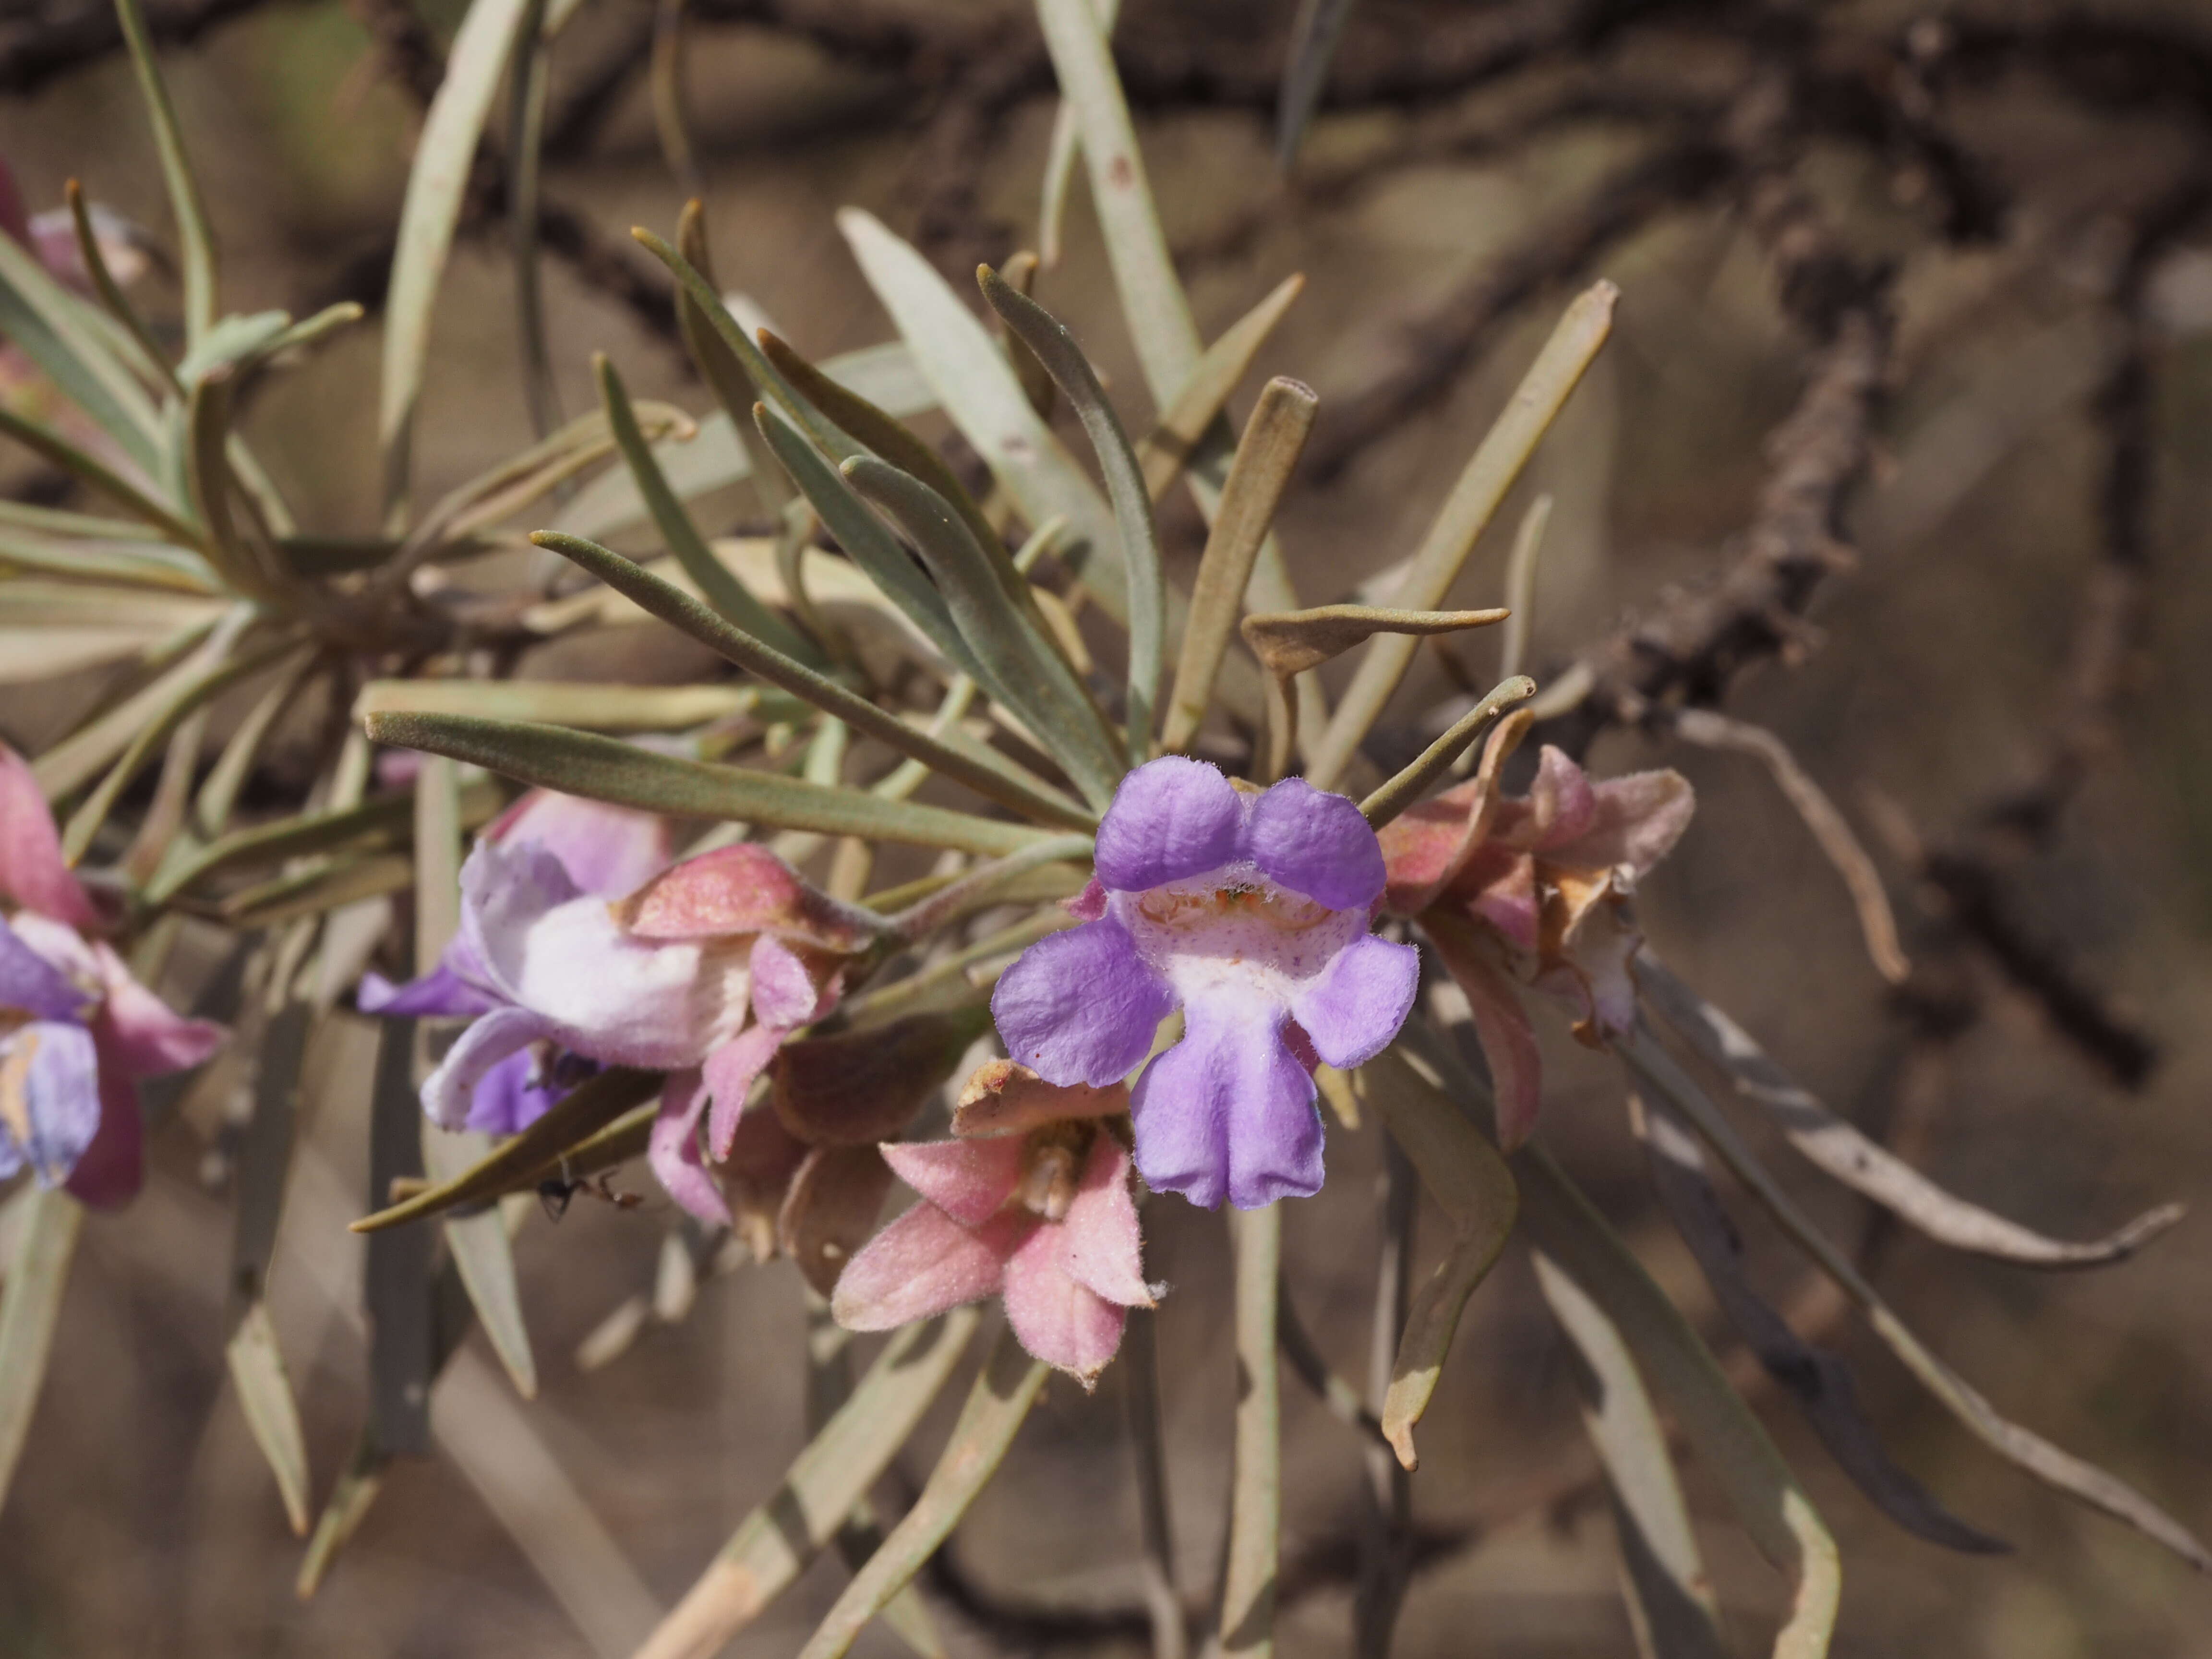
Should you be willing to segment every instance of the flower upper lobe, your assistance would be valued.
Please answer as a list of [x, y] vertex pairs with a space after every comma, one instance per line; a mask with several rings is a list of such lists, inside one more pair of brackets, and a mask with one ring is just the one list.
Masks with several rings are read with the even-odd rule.
[[1171, 756], [1141, 767], [1126, 777], [1097, 834], [1096, 920], [1035, 945], [1000, 981], [992, 1009], [1011, 1056], [1054, 1084], [1106, 1086], [1145, 1061], [1161, 1018], [1179, 1007], [1186, 1017], [1184, 1038], [1147, 1066], [1133, 1096], [1137, 1166], [1149, 1184], [1212, 1208], [1225, 1198], [1243, 1208], [1317, 1191], [1322, 1178], [1322, 1135], [1309, 1056], [1343, 1067], [1364, 1063], [1393, 1038], [1412, 1005], [1419, 961], [1411, 948], [1370, 937], [1369, 927], [1386, 874], [1376, 837], [1352, 802], [1295, 779], [1248, 794], [1206, 763]]

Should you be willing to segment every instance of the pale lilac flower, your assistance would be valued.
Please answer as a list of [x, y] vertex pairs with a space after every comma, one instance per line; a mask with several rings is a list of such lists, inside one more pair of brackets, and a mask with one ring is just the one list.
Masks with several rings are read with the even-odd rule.
[[1167, 756], [1127, 775], [1097, 832], [1095, 881], [1082, 903], [1085, 924], [1035, 944], [1000, 979], [991, 1007], [1011, 1057], [1056, 1085], [1117, 1083], [1146, 1060], [1160, 1021], [1179, 1006], [1186, 1020], [1183, 1038], [1146, 1066], [1133, 1097], [1136, 1164], [1148, 1184], [1211, 1208], [1227, 1198], [1241, 1209], [1314, 1193], [1322, 1185], [1323, 1133], [1311, 1071], [1318, 1060], [1346, 1069], [1368, 1060], [1392, 1040], [1412, 1006], [1418, 973], [1417, 952], [1369, 933], [1386, 874], [1376, 837], [1352, 801], [1290, 778], [1261, 793], [1239, 789], [1211, 764]]
[[708, 1139], [715, 1161], [727, 1158], [750, 1087], [791, 1032], [824, 1016], [841, 995], [845, 963], [883, 934], [884, 918], [821, 895], [766, 848], [748, 843], [718, 849], [652, 874], [660, 845], [612, 809], [578, 802], [557, 808], [539, 797], [529, 815], [503, 823], [475, 847], [461, 872], [461, 927], [436, 972], [395, 992], [368, 988], [377, 1012], [477, 1015], [422, 1088], [425, 1113], [443, 1127], [517, 1131], [596, 1066], [634, 1067], [670, 1073], [648, 1146], [649, 1163], [672, 1197], [702, 1220], [728, 1224], [728, 1204], [701, 1155], [698, 1129], [711, 1104]]
[[[626, 896], [668, 864], [671, 842], [666, 821], [657, 816], [547, 791], [532, 791], [486, 828], [482, 841], [514, 850], [532, 846], [557, 863], [568, 884], [579, 892], [610, 899]], [[458, 1127], [501, 1136], [518, 1133], [541, 1116], [562, 1095], [598, 1069], [597, 1062], [549, 1042], [528, 1043], [501, 1058], [474, 1082]], [[507, 1006], [466, 927], [446, 949], [435, 969], [404, 985], [395, 986], [374, 972], [364, 975], [356, 1001], [363, 1012], [398, 1017], [476, 1018]]]
[[882, 1144], [881, 1156], [921, 1199], [854, 1256], [836, 1282], [832, 1314], [848, 1330], [884, 1331], [994, 1293], [1001, 1297], [1010, 1327], [1027, 1352], [1091, 1386], [1117, 1350], [1129, 1308], [1151, 1308], [1165, 1287], [1146, 1284], [1127, 1152], [1111, 1123], [1129, 1104], [1127, 1088], [1056, 1087], [1004, 1060], [982, 1067], [966, 1089], [946, 1142]]
[[16, 907], [0, 924], [0, 1181], [29, 1166], [42, 1186], [63, 1185], [88, 1205], [118, 1205], [135, 1194], [143, 1180], [143, 1122], [136, 1085], [138, 1079], [199, 1065], [210, 1058], [228, 1035], [222, 1026], [177, 1015], [134, 978], [118, 955], [94, 934], [102, 924], [99, 911], [64, 860], [52, 817], [28, 768], [12, 750], [0, 744], [0, 896]]
[[1526, 1139], [1538, 1116], [1541, 1083], [1536, 1039], [1515, 987], [1522, 982], [1568, 1002], [1578, 1036], [1595, 1046], [1633, 1027], [1637, 993], [1629, 964], [1641, 940], [1629, 905], [1636, 884], [1668, 854], [1686, 829], [1695, 807], [1691, 785], [1674, 770], [1656, 770], [1595, 782], [1563, 751], [1547, 745], [1526, 798], [1504, 797], [1497, 776], [1529, 725], [1526, 715], [1512, 716], [1492, 734], [1475, 778], [1410, 809], [1381, 832], [1389, 875], [1385, 905], [1394, 913], [1419, 918], [1442, 962], [1467, 996], [1497, 1090], [1500, 1138], [1510, 1147]]

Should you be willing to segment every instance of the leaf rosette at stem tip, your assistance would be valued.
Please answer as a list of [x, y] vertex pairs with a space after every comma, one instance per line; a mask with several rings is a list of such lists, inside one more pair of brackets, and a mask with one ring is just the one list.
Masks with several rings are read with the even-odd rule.
[[[1150, 762], [1124, 777], [1097, 831], [1095, 879], [1072, 907], [1083, 924], [1033, 944], [998, 981], [991, 1008], [1010, 1056], [1054, 1085], [1109, 1087], [1144, 1066], [1132, 1095], [1136, 1165], [1149, 1186], [1212, 1208], [1226, 1198], [1243, 1209], [1317, 1192], [1323, 1180], [1322, 1130], [1313, 1073], [1320, 1062], [1346, 1069], [1361, 1065], [1389, 1043], [1411, 1010], [1419, 969], [1415, 951], [1371, 934], [1386, 877], [1377, 838], [1354, 803], [1292, 777], [1261, 792], [1200, 761], [1172, 755]], [[1160, 1021], [1179, 1009], [1185, 1018], [1181, 1039], [1147, 1062]]]

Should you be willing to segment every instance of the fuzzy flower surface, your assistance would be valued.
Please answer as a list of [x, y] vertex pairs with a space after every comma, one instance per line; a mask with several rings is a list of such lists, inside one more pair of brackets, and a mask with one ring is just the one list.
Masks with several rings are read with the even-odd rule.
[[1262, 792], [1240, 789], [1212, 765], [1181, 757], [1162, 757], [1125, 777], [1097, 834], [1096, 879], [1077, 907], [1084, 924], [1034, 944], [999, 981], [991, 1008], [1010, 1057], [1055, 1085], [1109, 1086], [1146, 1061], [1160, 1021], [1180, 1008], [1185, 1022], [1182, 1038], [1146, 1066], [1133, 1096], [1136, 1166], [1149, 1185], [1212, 1209], [1224, 1199], [1244, 1209], [1318, 1191], [1323, 1178], [1323, 1131], [1311, 1072], [1320, 1060], [1346, 1069], [1369, 1060], [1394, 1038], [1412, 1006], [1418, 976], [1417, 952], [1369, 932], [1386, 879], [1376, 836], [1351, 800], [1289, 778]]
[[[534, 866], [550, 881], [544, 861], [550, 859], [573, 892], [611, 900], [630, 893], [669, 863], [670, 848], [667, 823], [656, 816], [544, 790], [526, 793], [486, 829], [480, 844], [501, 848], [491, 859], [503, 871]], [[444, 1077], [432, 1115], [442, 1125], [503, 1136], [519, 1133], [541, 1116], [567, 1091], [598, 1068], [596, 1061], [548, 1040], [528, 1040], [475, 1075], [456, 1118], [459, 1079]], [[396, 987], [373, 972], [365, 975], [356, 999], [362, 1012], [391, 1016], [474, 1018], [516, 1006], [481, 953], [482, 930], [463, 927], [431, 973]], [[464, 1056], [465, 1068], [475, 1070], [473, 1057]]]
[[846, 965], [883, 933], [883, 918], [820, 894], [767, 848], [748, 842], [716, 849], [668, 867], [657, 822], [617, 809], [541, 795], [477, 843], [461, 871], [461, 927], [436, 971], [402, 988], [365, 987], [363, 1007], [377, 1012], [475, 1016], [422, 1088], [424, 1111], [441, 1127], [514, 1133], [541, 1115], [554, 1098], [598, 1066], [630, 1066], [669, 1073], [647, 1149], [650, 1164], [672, 1198], [702, 1220], [728, 1224], [729, 1206], [701, 1153], [702, 1120], [714, 1160], [728, 1157], [750, 1086], [793, 1031], [823, 1016], [840, 999]]
[[1595, 1046], [1634, 1025], [1637, 993], [1630, 964], [1642, 940], [1630, 904], [1637, 884], [1668, 854], [1687, 828], [1696, 805], [1689, 781], [1670, 769], [1594, 781], [1565, 752], [1547, 744], [1526, 797], [1504, 797], [1498, 776], [1529, 723], [1516, 714], [1493, 732], [1474, 778], [1411, 809], [1382, 829], [1381, 841], [1389, 874], [1385, 904], [1393, 913], [1418, 918], [1471, 1006], [1477, 1033], [1497, 1085], [1500, 1136], [1510, 1147], [1525, 1139], [1538, 1118], [1542, 1082], [1537, 1042], [1516, 986], [1523, 984], [1562, 1000], [1573, 1013], [1577, 1036]]
[[1011, 1328], [1029, 1353], [1091, 1385], [1118, 1350], [1129, 1308], [1152, 1307], [1164, 1288], [1145, 1283], [1128, 1151], [1114, 1128], [1130, 1103], [1127, 1087], [1057, 1087], [1007, 1060], [979, 1070], [962, 1097], [948, 1141], [882, 1144], [881, 1157], [921, 1199], [850, 1259], [836, 1284], [831, 1311], [841, 1324], [857, 1332], [890, 1329], [989, 1295], [1000, 1296]]
[[42, 1186], [61, 1185], [87, 1204], [113, 1206], [134, 1195], [143, 1180], [143, 1121], [136, 1088], [140, 1079], [198, 1066], [210, 1058], [228, 1034], [222, 1026], [177, 1015], [137, 979], [100, 934], [104, 929], [100, 911], [64, 860], [53, 817], [27, 766], [14, 751], [0, 744], [0, 896], [10, 908], [0, 924], [0, 1181], [29, 1166]]

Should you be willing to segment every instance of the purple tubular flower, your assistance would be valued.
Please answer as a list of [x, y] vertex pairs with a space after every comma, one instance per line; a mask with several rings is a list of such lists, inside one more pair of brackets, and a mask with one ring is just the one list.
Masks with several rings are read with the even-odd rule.
[[1322, 1182], [1322, 1133], [1310, 1059], [1347, 1068], [1367, 1061], [1393, 1039], [1412, 1006], [1419, 971], [1416, 951], [1369, 933], [1386, 874], [1376, 837], [1352, 802], [1292, 778], [1261, 793], [1242, 791], [1212, 766], [1176, 756], [1150, 762], [1125, 778], [1097, 835], [1096, 867], [1103, 914], [1031, 946], [1000, 979], [991, 1006], [1010, 1057], [1057, 1085], [1107, 1086], [1145, 1061], [1161, 1018], [1178, 1007], [1186, 1014], [1185, 1037], [1148, 1066], [1133, 1093], [1137, 1166], [1149, 1185], [1212, 1208], [1225, 1198], [1242, 1209], [1316, 1192]]
[[[641, 884], [668, 863], [669, 836], [665, 822], [650, 815], [544, 791], [526, 793], [489, 827], [463, 880], [470, 893], [460, 930], [432, 971], [398, 986], [372, 972], [364, 975], [356, 999], [362, 1012], [392, 1017], [473, 1019], [425, 1090], [434, 1115], [443, 1126], [510, 1136], [528, 1127], [598, 1066], [571, 1050], [578, 1033], [545, 1013], [514, 947], [524, 924], [569, 901], [622, 896]], [[586, 933], [604, 909], [582, 903], [576, 920]]]

